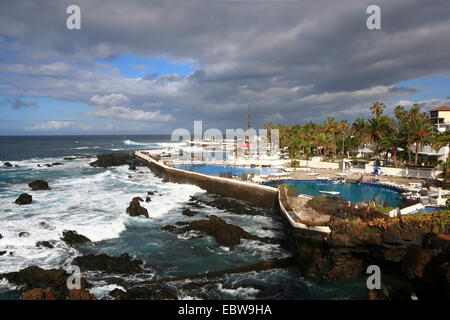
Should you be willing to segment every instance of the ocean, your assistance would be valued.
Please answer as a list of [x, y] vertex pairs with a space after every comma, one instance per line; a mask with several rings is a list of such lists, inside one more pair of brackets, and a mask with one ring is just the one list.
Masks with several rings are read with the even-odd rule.
[[[38, 266], [45, 269], [69, 267], [73, 258], [81, 255], [105, 253], [114, 257], [126, 253], [144, 261], [145, 272], [137, 277], [130, 275], [137, 282], [198, 274], [240, 267], [271, 259], [289, 257], [291, 253], [278, 245], [249, 240], [244, 240], [232, 250], [217, 244], [214, 238], [193, 232], [174, 234], [161, 229], [165, 225], [204, 219], [213, 214], [255, 235], [262, 237], [284, 238], [281, 218], [271, 211], [244, 204], [245, 210], [238, 212], [215, 205], [221, 198], [192, 185], [163, 182], [147, 168], [139, 168], [135, 173], [124, 166], [103, 169], [90, 167], [89, 163], [95, 160], [95, 155], [116, 152], [131, 152], [137, 150], [163, 148], [180, 144], [170, 141], [170, 136], [36, 136], [0, 137], [0, 250], [8, 253], [0, 256], [0, 274], [20, 270], [29, 266]], [[196, 295], [181, 288], [182, 283], [173, 283], [179, 299], [367, 299], [367, 291], [364, 278], [343, 280], [332, 282], [318, 282], [305, 277], [294, 267], [281, 269], [225, 275], [213, 280], [213, 284], [203, 287], [201, 294]], [[157, 191], [149, 203], [142, 202], [142, 206], [148, 209], [150, 218], [128, 216], [125, 211], [133, 197], [139, 196], [145, 199], [148, 191]], [[67, 246], [60, 238], [63, 230], [74, 230], [92, 240], [91, 244], [77, 249]], [[113, 299], [107, 293], [121, 286], [86, 276], [94, 284], [90, 291], [100, 299]], [[20, 299], [18, 287], [0, 278], [0, 299]], [[49, 183], [51, 191], [31, 191], [27, 184], [41, 178]], [[33, 204], [20, 206], [13, 202], [22, 193], [32, 194]], [[54, 240], [55, 248], [36, 247], [36, 242]], [[186, 208], [190, 208], [196, 212], [196, 216], [188, 217], [181, 213]], [[191, 208], [190, 197], [199, 198], [201, 206]], [[14, 167], [9, 169], [3, 168], [3, 163], [9, 161]], [[18, 237], [21, 232], [29, 233], [27, 237]], [[82, 157], [65, 161], [65, 157]], [[63, 165], [44, 166], [58, 162]]]

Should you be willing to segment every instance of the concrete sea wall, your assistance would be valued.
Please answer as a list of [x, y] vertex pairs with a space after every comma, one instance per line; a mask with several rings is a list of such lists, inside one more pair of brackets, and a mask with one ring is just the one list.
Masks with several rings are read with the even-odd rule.
[[137, 151], [134, 156], [145, 161], [154, 173], [165, 180], [170, 182], [190, 184], [195, 185], [209, 192], [241, 200], [267, 208], [274, 208], [278, 207], [278, 190], [272, 187], [259, 185], [252, 183], [225, 178], [201, 174], [178, 169], [167, 166], [161, 161], [158, 161], [143, 152]]

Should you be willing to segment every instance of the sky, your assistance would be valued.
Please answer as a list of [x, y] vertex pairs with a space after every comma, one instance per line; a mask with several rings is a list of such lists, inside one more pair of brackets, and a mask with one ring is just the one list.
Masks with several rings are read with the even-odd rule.
[[[170, 134], [174, 129], [185, 128], [192, 131], [194, 120], [203, 120], [203, 130], [210, 128], [226, 129], [247, 128], [247, 105], [251, 104], [253, 128], [260, 128], [269, 122], [287, 125], [312, 121], [322, 123], [328, 117], [351, 122], [357, 118], [370, 116], [369, 108], [376, 100], [385, 103], [389, 115], [398, 103], [407, 107], [419, 102], [425, 112], [440, 105], [450, 105], [450, 0], [381, 0], [377, 1], [355, 0], [127, 0], [69, 0], [7, 0], [0, 3], [0, 135], [129, 134]], [[77, 4], [81, 10], [81, 30], [69, 30], [66, 26], [67, 6]], [[381, 30], [368, 30], [366, 7], [375, 3], [381, 8]]]

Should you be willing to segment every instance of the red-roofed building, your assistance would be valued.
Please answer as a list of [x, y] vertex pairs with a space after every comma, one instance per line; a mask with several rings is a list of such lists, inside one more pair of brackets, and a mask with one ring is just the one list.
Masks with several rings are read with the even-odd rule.
[[435, 124], [439, 132], [444, 132], [448, 130], [450, 130], [450, 107], [446, 106], [441, 106], [430, 110], [430, 117], [431, 121]]

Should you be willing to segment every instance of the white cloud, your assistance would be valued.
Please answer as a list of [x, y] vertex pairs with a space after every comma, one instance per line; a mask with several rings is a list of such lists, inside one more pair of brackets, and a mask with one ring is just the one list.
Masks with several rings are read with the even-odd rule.
[[148, 111], [133, 109], [121, 106], [114, 106], [110, 107], [97, 107], [91, 110], [88, 114], [96, 117], [105, 118], [109, 118], [123, 120], [145, 121], [166, 122], [174, 119], [170, 114], [162, 114], [159, 110], [152, 112], [153, 111]]
[[95, 95], [89, 100], [90, 104], [96, 106], [88, 114], [95, 117], [125, 120], [143, 121], [160, 122], [165, 122], [173, 120], [172, 116], [168, 114], [161, 114], [161, 110], [152, 111], [130, 108], [121, 104], [130, 104], [130, 99], [122, 93], [113, 93], [113, 94], [101, 96]]
[[121, 93], [115, 94], [117, 93], [112, 93], [114, 94], [99, 96], [101, 95], [94, 95], [89, 101], [90, 104], [100, 106], [113, 106], [126, 104], [130, 102], [130, 100], [128, 97]]
[[44, 123], [33, 125], [35, 126], [30, 126], [25, 128], [26, 131], [54, 131], [58, 130], [65, 129], [72, 127], [74, 124], [73, 122], [65, 121], [49, 121]]

